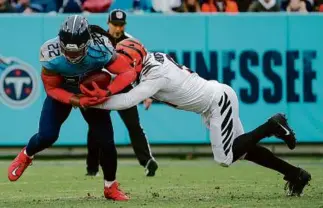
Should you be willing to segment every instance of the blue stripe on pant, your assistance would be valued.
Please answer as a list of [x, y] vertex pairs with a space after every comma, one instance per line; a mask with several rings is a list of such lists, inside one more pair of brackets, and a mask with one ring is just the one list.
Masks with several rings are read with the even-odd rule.
[[[117, 165], [117, 154], [113, 136], [113, 129], [109, 111], [98, 109], [92, 109], [90, 108], [85, 110], [81, 109], [82, 116], [88, 124], [91, 135], [91, 138], [99, 140], [100, 146], [100, 164], [102, 168], [105, 179], [109, 181], [115, 180]], [[61, 126], [70, 114], [72, 106], [60, 102], [52, 98], [47, 96], [44, 102], [41, 114], [38, 133], [37, 133], [30, 139], [26, 150], [28, 155], [33, 155], [51, 146], [58, 139]]]

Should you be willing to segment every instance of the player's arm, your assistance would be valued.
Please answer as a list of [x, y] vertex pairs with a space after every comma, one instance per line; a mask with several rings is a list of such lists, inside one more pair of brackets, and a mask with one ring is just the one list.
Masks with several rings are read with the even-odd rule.
[[72, 97], [74, 94], [69, 92], [65, 90], [60, 88], [60, 84], [61, 85], [63, 81], [63, 77], [62, 76], [43, 67], [41, 72], [41, 76], [44, 86], [47, 95], [57, 100], [66, 104], [70, 104], [70, 101]]
[[133, 67], [132, 67], [126, 59], [117, 53], [116, 52], [112, 59], [105, 67], [105, 68], [113, 74], [117, 75], [112, 82], [108, 87], [107, 96], [118, 93], [119, 92], [136, 80], [137, 76], [137, 74]]
[[101, 104], [91, 107], [110, 110], [123, 110], [137, 105], [144, 100], [150, 97], [151, 97], [159, 91], [166, 83], [166, 78], [162, 77], [150, 80], [145, 80], [128, 92], [127, 93], [123, 93], [111, 96], [107, 101]]
[[44, 86], [47, 95], [61, 102], [66, 104], [70, 104], [74, 106], [83, 107], [97, 104], [104, 101], [104, 99], [91, 98], [87, 97], [79, 97], [72, 93], [65, 90], [61, 88], [61, 85], [63, 81], [63, 77], [62, 76], [43, 67], [42, 69], [41, 76]]

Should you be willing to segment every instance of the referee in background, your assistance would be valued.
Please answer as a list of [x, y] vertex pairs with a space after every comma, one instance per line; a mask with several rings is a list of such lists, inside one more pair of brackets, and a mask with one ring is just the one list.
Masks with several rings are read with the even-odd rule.
[[[140, 164], [145, 168], [145, 172], [146, 176], [154, 176], [156, 171], [158, 167], [157, 163], [152, 155], [148, 141], [144, 132], [140, 124], [138, 111], [137, 106], [124, 110], [117, 111], [118, 112], [125, 125], [128, 130], [132, 145], [136, 156]], [[110, 12], [108, 19], [108, 24], [109, 28], [107, 32], [107, 35], [111, 42], [114, 47], [121, 41], [128, 38], [133, 37], [126, 33], [125, 32], [126, 18], [126, 14], [123, 10], [117, 9]], [[87, 158], [87, 175], [92, 176], [96, 176], [98, 172], [99, 168], [99, 155], [100, 147], [98, 141], [94, 139], [87, 141], [87, 147], [88, 151]], [[152, 100], [148, 98], [145, 102], [146, 109], [148, 109], [151, 104]], [[131, 90], [133, 86], [129, 85], [129, 86], [119, 93], [125, 93]]]

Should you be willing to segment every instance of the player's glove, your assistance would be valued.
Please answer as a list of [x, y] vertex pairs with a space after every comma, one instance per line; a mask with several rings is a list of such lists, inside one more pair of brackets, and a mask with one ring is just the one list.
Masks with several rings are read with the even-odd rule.
[[102, 89], [94, 82], [92, 82], [92, 85], [94, 89], [92, 90], [90, 90], [87, 88], [82, 84], [80, 85], [80, 89], [82, 93], [88, 96], [100, 98], [107, 97], [111, 95], [111, 92], [107, 89]]
[[107, 97], [97, 98], [97, 97], [79, 96], [74, 95], [74, 96], [71, 97], [70, 102], [73, 106], [77, 107], [81, 107], [83, 108], [92, 106], [100, 104], [104, 102], [108, 99]]
[[145, 110], [149, 110], [149, 109], [153, 102], [153, 99], [149, 98], [148, 98], [144, 100], [143, 103], [145, 107]]

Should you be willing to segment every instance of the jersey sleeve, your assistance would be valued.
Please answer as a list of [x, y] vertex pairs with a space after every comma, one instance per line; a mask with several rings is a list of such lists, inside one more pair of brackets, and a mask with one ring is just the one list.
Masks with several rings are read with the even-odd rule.
[[61, 88], [60, 87], [61, 82], [62, 84], [63, 79], [60, 75], [52, 74], [48, 71], [45, 69], [43, 69], [41, 75], [42, 80], [44, 85], [45, 90], [48, 96], [49, 96], [61, 102], [66, 104], [70, 104], [71, 97], [75, 95]]
[[111, 54], [111, 55], [108, 60], [104, 63], [104, 65], [108, 65], [109, 63], [113, 62], [113, 61], [116, 57], [116, 53], [115, 49], [112, 44], [108, 38], [108, 37], [103, 36], [104, 44], [106, 48]]
[[108, 90], [113, 94], [117, 93], [124, 89], [126, 87], [130, 85], [135, 81], [137, 77], [137, 73], [136, 72], [124, 58], [120, 55], [116, 55], [116, 58], [111, 62], [107, 65], [104, 67], [111, 73], [117, 75], [112, 82], [108, 87]]
[[111, 110], [124, 110], [139, 104], [142, 101], [148, 98], [153, 96], [155, 94], [167, 84], [167, 79], [163, 77], [158, 77], [160, 78], [152, 79], [147, 79], [143, 81], [142, 82], [127, 93], [118, 94], [110, 97], [105, 103], [104, 103], [93, 107], [96, 108]]

